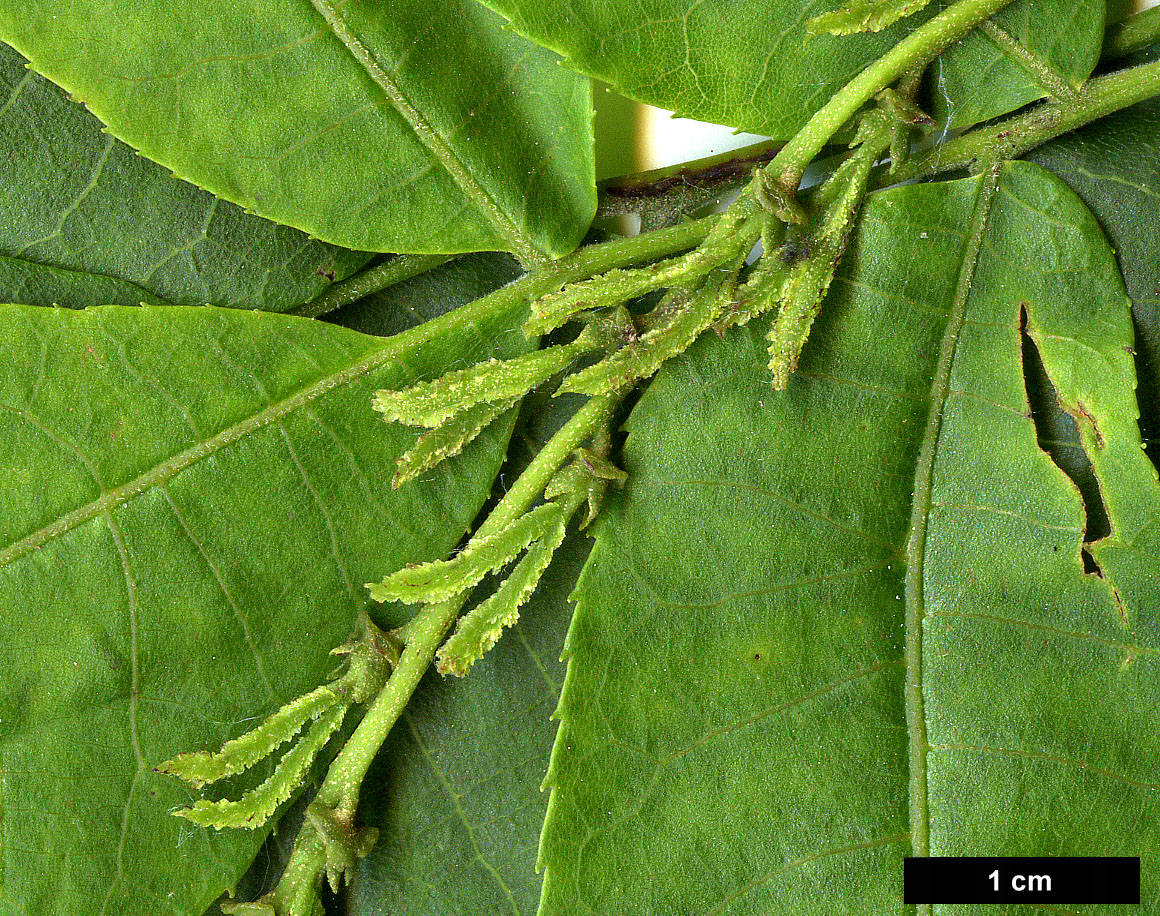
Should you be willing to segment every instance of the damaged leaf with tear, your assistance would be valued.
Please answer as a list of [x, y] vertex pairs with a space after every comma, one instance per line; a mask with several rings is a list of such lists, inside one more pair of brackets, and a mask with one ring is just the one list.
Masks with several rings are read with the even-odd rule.
[[[785, 394], [771, 397], [763, 371], [762, 319], [720, 341], [706, 338], [662, 370], [631, 416], [624, 460], [630, 483], [601, 518], [567, 641], [568, 675], [558, 711], [560, 726], [547, 781], [552, 790], [539, 858], [546, 879], [540, 914], [663, 912], [673, 907], [731, 916], [797, 911], [901, 914], [903, 856], [1139, 855], [1160, 847], [1160, 613], [1160, 482], [1140, 442], [1128, 301], [1115, 259], [1094, 218], [1066, 186], [1037, 166], [1017, 162], [973, 178], [874, 193]], [[1104, 537], [1087, 531], [1080, 492], [1040, 444], [1023, 369], [1029, 348], [1039, 356], [1062, 409], [1073, 417], [1110, 520]], [[1160, 876], [1145, 868], [1142, 900], [1160, 898]], [[666, 870], [682, 875], [680, 897], [653, 876]], [[696, 657], [697, 678], [670, 676]], [[713, 840], [703, 834], [705, 805], [712, 807]], [[615, 779], [591, 779], [593, 758]]]

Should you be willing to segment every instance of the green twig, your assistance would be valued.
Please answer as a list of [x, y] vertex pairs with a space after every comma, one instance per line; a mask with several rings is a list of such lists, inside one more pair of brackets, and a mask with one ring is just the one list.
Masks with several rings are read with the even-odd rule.
[[[371, 704], [362, 721], [331, 767], [316, 800], [327, 807], [354, 807], [362, 781], [373, 758], [429, 664], [446, 631], [454, 621], [466, 599], [455, 598], [441, 603], [424, 607], [405, 628], [405, 644], [399, 663], [382, 692]], [[590, 399], [543, 448], [473, 536], [473, 540], [482, 540], [502, 532], [527, 512], [556, 472], [574, 451], [606, 422], [620, 399], [613, 395]]]
[[[367, 833], [353, 827], [360, 789], [371, 763], [429, 667], [441, 642], [467, 600], [462, 594], [445, 601], [424, 607], [401, 631], [404, 643], [398, 662], [382, 690], [370, 704], [361, 722], [330, 766], [310, 809], [318, 816], [351, 833], [350, 847], [366, 848]], [[545, 445], [473, 536], [473, 541], [488, 538], [506, 529], [527, 512], [562, 465], [577, 448], [607, 425], [620, 399], [614, 396], [591, 398]], [[234, 912], [244, 913], [247, 907], [271, 905], [279, 915], [308, 916], [312, 911], [311, 902], [324, 873], [334, 874], [329, 856], [334, 855], [333, 844], [324, 843], [315, 822], [308, 818], [301, 830], [279, 885], [258, 904], [236, 904]]]
[[287, 313], [298, 317], [317, 318], [369, 295], [435, 268], [451, 259], [452, 255], [429, 255], [410, 254], [393, 256], [388, 260], [331, 286], [327, 291], [315, 299], [297, 307]]
[[835, 133], [855, 115], [860, 108], [882, 90], [917, 66], [932, 60], [945, 49], [1013, 0], [960, 0], [916, 30], [887, 53], [864, 70], [833, 97], [779, 153], [766, 169], [776, 176], [787, 194], [795, 192], [804, 171]]
[[984, 128], [977, 129], [913, 159], [885, 181], [891, 184], [971, 167], [976, 163], [1015, 158], [1056, 137], [1118, 110], [1160, 94], [1160, 61], [1093, 78], [1068, 102], [1048, 101], [1025, 113]]

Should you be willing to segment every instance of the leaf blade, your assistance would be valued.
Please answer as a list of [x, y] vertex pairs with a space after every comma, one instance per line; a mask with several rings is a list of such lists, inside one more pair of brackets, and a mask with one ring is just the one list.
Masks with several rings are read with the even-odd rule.
[[1048, 4], [1013, 4], [941, 56], [934, 66], [931, 110], [950, 128], [964, 127], [1005, 114], [1046, 96], [1065, 98], [1088, 79], [1100, 58], [1107, 4], [1068, 0], [1055, 0]]
[[26, 61], [11, 47], [0, 44], [0, 92], [7, 94], [0, 118], [0, 213], [0, 301], [78, 307], [109, 304], [214, 305], [284, 311], [320, 294], [331, 283], [345, 278], [368, 262], [370, 255], [327, 246], [289, 228], [276, 226], [180, 181], [101, 130], [100, 123], [57, 87], [26, 67]]
[[[5, 817], [0, 841], [5, 895], [30, 911], [154, 913], [157, 903], [197, 916], [241, 875], [261, 840], [260, 834], [214, 835], [179, 824], [166, 810], [191, 801], [177, 784], [149, 770], [177, 752], [213, 746], [245, 729], [244, 721], [325, 680], [334, 663], [327, 650], [343, 641], [367, 600], [357, 587], [361, 574], [444, 554], [467, 526], [488, 492], [510, 429], [510, 418], [483, 434], [478, 446], [402, 495], [390, 489], [393, 462], [413, 437], [380, 422], [369, 408], [374, 387], [440, 371], [464, 356], [493, 354], [515, 316], [495, 316], [476, 325], [453, 316], [386, 342], [304, 319], [209, 308], [59, 310], [8, 306], [0, 308], [7, 370], [0, 386], [4, 432], [0, 461], [11, 481], [0, 517], [6, 547], [0, 560], [0, 608], [3, 654], [13, 662], [0, 691], [0, 758], [5, 780]], [[434, 506], [443, 514], [447, 531], [423, 526]], [[27, 358], [44, 346], [43, 378]], [[51, 865], [63, 857], [84, 867], [61, 870]]]
[[1160, 106], [1154, 100], [1110, 116], [1048, 144], [1029, 155], [1029, 159], [1052, 171], [1071, 187], [1099, 219], [1117, 254], [1133, 304], [1133, 317], [1136, 328], [1135, 346], [1141, 391], [1141, 430], [1155, 462], [1160, 442], [1160, 254], [1150, 242], [1160, 215], [1160, 204], [1154, 191], [1160, 184]]
[[[810, 4], [808, 8], [793, 0], [738, 0], [709, 4], [686, 0], [651, 0], [642, 6], [625, 0], [586, 0], [570, 3], [567, 16], [534, 0], [486, 0], [487, 4], [508, 18], [519, 32], [563, 55], [571, 67], [611, 84], [624, 95], [689, 117], [787, 140], [842, 86], [906, 35], [913, 22], [928, 19], [938, 11], [932, 7], [875, 35], [810, 36], [806, 20], [844, 5], [841, 0]], [[1097, 59], [1102, 40], [1102, 16], [1075, 15], [1086, 7], [1103, 7], [1078, 0], [1021, 0], [1009, 11], [1013, 29], [1033, 45], [1028, 58], [1043, 56], [1046, 71], [1064, 70], [1068, 80], [1085, 79]], [[974, 48], [952, 53], [955, 72], [963, 82], [942, 81], [957, 109], [964, 112], [974, 96], [985, 95], [993, 116], [1019, 107], [1044, 93], [1027, 71], [985, 43], [983, 56]], [[978, 81], [980, 64], [989, 64], [1004, 81], [992, 91]]]
[[[945, 266], [969, 264], [968, 231], [979, 194], [978, 178], [876, 194], [798, 372], [784, 396], [771, 395], [753, 366], [761, 362], [760, 330], [745, 328], [720, 341], [706, 340], [664, 370], [631, 417], [626, 459], [631, 483], [601, 527], [578, 590], [549, 782], [553, 789], [540, 852], [546, 875], [540, 913], [686, 911], [736, 915], [800, 909], [902, 914], [901, 861], [928, 833], [930, 855], [1136, 855], [1160, 847], [1160, 835], [1149, 826], [1129, 839], [1105, 829], [1154, 806], [1154, 736], [1147, 719], [1160, 687], [1151, 659], [1156, 652], [1154, 583], [1142, 571], [1146, 530], [1160, 514], [1160, 487], [1129, 422], [1111, 425], [1102, 477], [1116, 531], [1132, 532], [1130, 560], [1101, 579], [1083, 574], [1084, 513], [1073, 484], [1037, 445], [1022, 375], [1018, 319], [1022, 301], [1052, 379], [1064, 394], [1071, 383], [1084, 404], [1105, 391], [1100, 417], [1132, 415], [1131, 331], [1121, 282], [1094, 220], [1068, 191], [1041, 171], [1017, 163], [1006, 168], [982, 238], [936, 429], [925, 556], [907, 559], [911, 496], [935, 368], [958, 282]], [[908, 563], [920, 563], [921, 607], [923, 730], [907, 732], [903, 601]], [[930, 805], [910, 808], [909, 762], [917, 744]], [[1125, 632], [1110, 579], [1135, 587], [1135, 623]]]
[[[323, 1], [241, 8], [213, 0], [189, 4], [190, 23], [214, 22], [214, 29], [174, 27], [169, 6], [141, 0], [107, 15], [86, 0], [0, 8], [0, 35], [28, 55], [36, 67], [82, 100], [132, 146], [221, 197], [345, 247], [373, 251], [444, 253], [501, 248], [560, 255], [577, 245], [595, 207], [587, 81], [559, 71], [553, 56], [502, 30], [498, 18], [467, 0], [451, 0], [434, 10], [418, 2], [394, 3], [389, 10], [364, 0], [337, 9]], [[405, 95], [386, 93], [384, 86], [403, 87]]]

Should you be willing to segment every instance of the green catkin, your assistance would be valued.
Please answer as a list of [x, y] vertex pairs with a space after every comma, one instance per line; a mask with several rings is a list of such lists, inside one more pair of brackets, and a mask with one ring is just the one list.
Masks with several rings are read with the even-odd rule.
[[344, 697], [333, 685], [325, 685], [290, 702], [268, 717], [257, 727], [235, 739], [227, 741], [218, 752], [193, 752], [180, 754], [158, 766], [156, 772], [176, 777], [197, 789], [230, 776], [238, 775], [272, 754], [282, 745], [292, 739], [306, 723], [323, 715], [327, 710], [345, 702]]
[[554, 504], [548, 503], [534, 508], [501, 531], [489, 537], [471, 541], [463, 551], [449, 560], [442, 560], [404, 568], [387, 577], [380, 583], [368, 583], [372, 599], [380, 601], [397, 600], [406, 603], [438, 603], [467, 591], [493, 570], [500, 568], [515, 558], [532, 543], [542, 538], [553, 522], [556, 510]]
[[265, 823], [302, 783], [315, 758], [341, 724], [348, 706], [343, 705], [330, 707], [313, 724], [302, 739], [289, 750], [278, 764], [273, 774], [257, 787], [236, 801], [225, 799], [217, 801], [199, 800], [192, 807], [173, 812], [199, 825], [219, 829], [230, 827], [255, 829]]
[[656, 290], [669, 287], [704, 271], [703, 259], [695, 252], [639, 268], [613, 270], [593, 279], [569, 284], [558, 292], [543, 297], [532, 304], [532, 314], [523, 327], [529, 337], [547, 333], [588, 311], [618, 305]]
[[586, 330], [571, 343], [550, 347], [509, 360], [492, 359], [466, 369], [449, 372], [434, 381], [420, 383], [403, 390], [378, 390], [373, 405], [389, 421], [398, 421], [407, 425], [436, 428], [459, 413], [482, 403], [495, 403], [509, 401], [520, 397], [555, 374], [565, 369], [578, 357], [598, 346], [598, 334]]
[[863, 141], [853, 156], [834, 173], [818, 191], [817, 200], [824, 209], [819, 228], [813, 236], [809, 255], [790, 269], [788, 277], [781, 286], [780, 311], [768, 334], [772, 385], [775, 390], [785, 390], [791, 375], [796, 369], [801, 352], [825, 294], [831, 283], [865, 193], [870, 171], [877, 158], [888, 146], [893, 124], [883, 113], [871, 112], [864, 120], [858, 136]]
[[[702, 288], [695, 292], [684, 307], [672, 311], [659, 326], [643, 334], [637, 342], [621, 348], [605, 359], [565, 379], [554, 395], [576, 393], [592, 395], [604, 394], [619, 390], [632, 383], [652, 376], [666, 360], [683, 352], [718, 319], [723, 301], [731, 292], [735, 269], [717, 268]], [[664, 302], [656, 308], [666, 308]]]
[[714, 328], [718, 333], [722, 333], [729, 328], [743, 326], [755, 318], [776, 307], [780, 303], [782, 288], [790, 272], [781, 252], [780, 245], [765, 245], [763, 256], [753, 267], [745, 281], [738, 286], [728, 306]]
[[549, 503], [556, 511], [543, 537], [528, 547], [525, 554], [495, 592], [461, 619], [454, 633], [441, 647], [437, 655], [437, 671], [465, 676], [472, 665], [494, 646], [504, 630], [518, 620], [519, 610], [531, 596], [554, 554], [564, 539], [568, 520], [586, 497], [586, 492], [572, 495], [558, 503]]
[[740, 239], [748, 242], [747, 252], [753, 245], [759, 233], [741, 227], [750, 219], [757, 207], [751, 193], [745, 192], [725, 214], [700, 247], [686, 254], [639, 268], [613, 270], [592, 279], [569, 284], [559, 291], [543, 297], [532, 304], [532, 315], [523, 327], [529, 336], [548, 332], [586, 311], [620, 305], [629, 300], [660, 289], [671, 288], [696, 279], [736, 258]]
[[515, 399], [492, 403], [481, 403], [461, 412], [443, 424], [423, 434], [412, 448], [399, 459], [392, 486], [396, 488], [433, 468], [444, 460], [457, 454], [482, 432], [487, 426], [516, 403]]

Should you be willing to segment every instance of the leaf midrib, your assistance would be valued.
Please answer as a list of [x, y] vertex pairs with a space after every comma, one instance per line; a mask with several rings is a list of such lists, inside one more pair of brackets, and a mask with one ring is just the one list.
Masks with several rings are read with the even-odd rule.
[[1058, 100], [1068, 100], [1075, 97], [1076, 89], [1044, 60], [1032, 52], [1008, 31], [993, 20], [987, 20], [980, 26], [980, 30], [1000, 51], [1014, 62], [1027, 74], [1029, 78], [1049, 95]]
[[[324, 376], [313, 383], [158, 464], [116, 488], [103, 492], [96, 498], [0, 550], [0, 569], [60, 536], [103, 513], [111, 511], [134, 495], [171, 478], [181, 471], [247, 435], [286, 416], [319, 397], [366, 374], [399, 357], [402, 353], [451, 330], [474, 323], [475, 310], [460, 309], [413, 329], [398, 334], [343, 368]], [[310, 319], [289, 319], [311, 323]]]
[[[927, 524], [931, 505], [933, 469], [959, 336], [963, 324], [982, 241], [998, 186], [1001, 166], [995, 163], [983, 175], [978, 192], [957, 281], [930, 388], [930, 407], [916, 464], [912, 505], [905, 551], [907, 561], [905, 581], [906, 678], [905, 699], [908, 741], [910, 832], [912, 855], [921, 857], [930, 855], [930, 826], [926, 766], [930, 748], [926, 725], [923, 695], [922, 631], [925, 615], [923, 580]], [[930, 905], [918, 905], [918, 914], [930, 913]]]
[[545, 256], [524, 232], [503, 211], [491, 195], [475, 177], [448, 142], [441, 136], [414, 106], [398, 84], [382, 67], [343, 19], [336, 4], [330, 0], [309, 0], [323, 18], [334, 35], [385, 96], [427, 149], [431, 152], [471, 202], [482, 212], [511, 247], [512, 251], [527, 268], [546, 261]]

